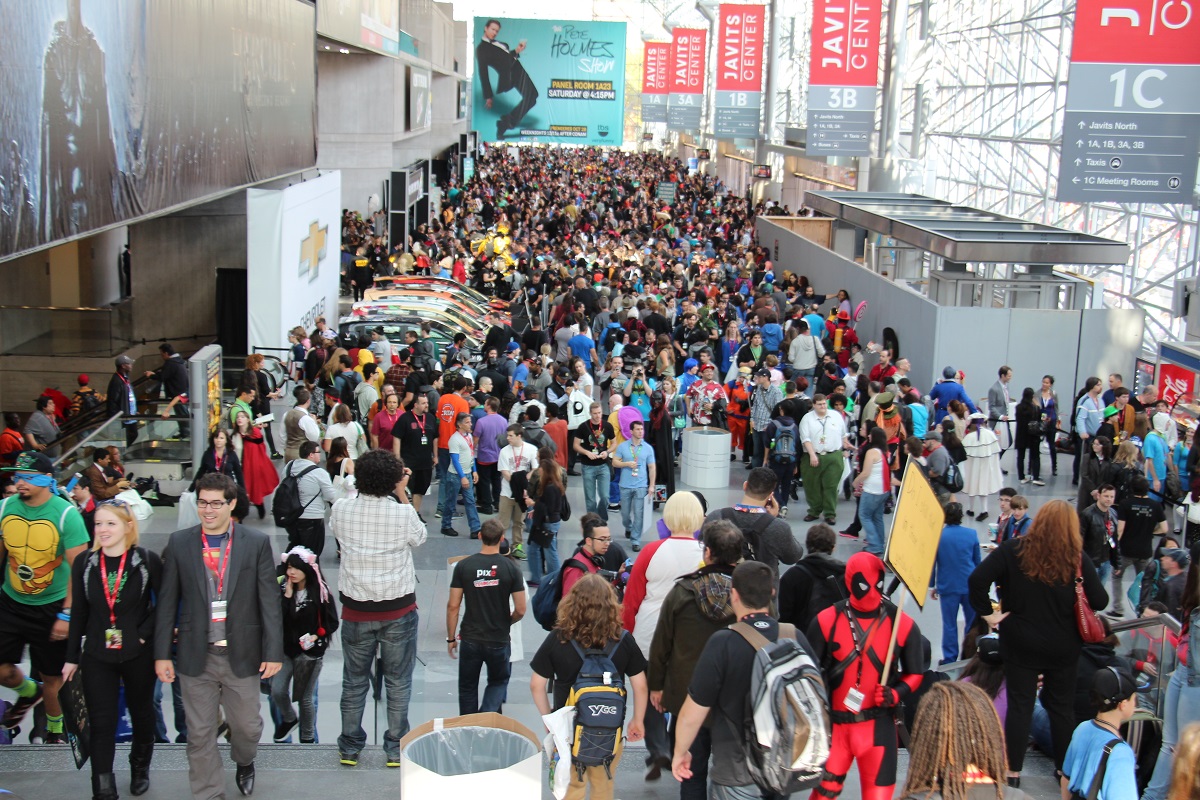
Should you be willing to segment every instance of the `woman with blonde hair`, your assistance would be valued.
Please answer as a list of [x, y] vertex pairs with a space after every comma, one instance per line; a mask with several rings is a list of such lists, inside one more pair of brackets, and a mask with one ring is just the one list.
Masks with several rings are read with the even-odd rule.
[[[582, 665], [584, 651], [600, 649], [608, 655], [616, 669], [615, 680], [621, 680], [632, 690], [634, 713], [624, 733], [629, 741], [641, 741], [647, 704], [646, 660], [633, 638], [621, 629], [621, 608], [610, 583], [593, 572], [580, 578], [563, 598], [558, 609], [556, 626], [543, 642], [530, 663], [532, 674], [530, 685], [533, 701], [540, 714], [545, 715], [564, 706]], [[570, 769], [571, 779], [566, 795], [567, 800], [583, 800], [590, 785], [593, 799], [612, 797], [614, 776], [624, 744], [618, 739], [611, 764], [580, 769], [572, 765], [559, 765]], [[547, 696], [547, 685], [552, 678], [554, 682], [553, 704]]]
[[[1017, 787], [1026, 751], [1040, 674], [1044, 688], [1040, 699], [1050, 719], [1056, 765], [1060, 770], [1075, 726], [1073, 703], [1079, 658], [1083, 645], [1075, 615], [1075, 582], [1080, 575], [1089, 607], [1102, 611], [1110, 599], [1089, 557], [1083, 558], [1079, 519], [1071, 505], [1061, 500], [1051, 500], [1039, 510], [1026, 536], [1002, 542], [969, 576], [969, 598], [974, 611], [994, 629], [999, 629], [1009, 705], [1005, 725], [1009, 765], [1009, 784]], [[994, 583], [998, 588], [1002, 610], [994, 612], [989, 592]]]
[[675, 375], [675, 354], [669, 337], [665, 334], [659, 334], [654, 345], [654, 364], [655, 374], [661, 378]]
[[1193, 800], [1200, 797], [1200, 721], [1187, 726], [1183, 731], [1175, 751], [1175, 758], [1167, 800]]
[[914, 720], [909, 747], [909, 762], [902, 800], [925, 800], [937, 794], [943, 800], [1013, 800], [1026, 796], [1022, 792], [1005, 788], [1007, 764], [1003, 731], [992, 701], [982, 689], [968, 682], [942, 681], [932, 685], [922, 698]]
[[154, 599], [160, 588], [162, 565], [159, 555], [138, 545], [138, 524], [127, 502], [111, 499], [98, 505], [95, 516], [95, 541], [93, 549], [79, 554], [71, 568], [71, 615], [63, 677], [67, 682], [79, 674], [89, 713], [93, 799], [114, 800], [118, 797], [113, 771], [118, 713], [117, 704], [120, 685], [124, 684], [126, 705], [132, 722], [133, 736], [129, 759], [131, 772], [130, 794], [139, 796], [149, 789], [149, 771], [155, 739], [155, 716], [153, 698], [155, 682], [153, 643], [155, 618]]
[[[696, 495], [690, 492], [676, 492], [667, 499], [663, 511], [663, 519], [671, 536], [649, 543], [635, 562], [627, 584], [622, 610], [624, 629], [632, 634], [642, 652], [649, 654], [662, 605], [678, 578], [696, 572], [703, 559], [703, 546], [695, 537], [704, 522], [704, 508]], [[646, 759], [650, 780], [657, 779], [664, 768], [670, 770], [671, 752], [665, 719], [659, 706], [647, 708], [645, 720], [648, 752]]]

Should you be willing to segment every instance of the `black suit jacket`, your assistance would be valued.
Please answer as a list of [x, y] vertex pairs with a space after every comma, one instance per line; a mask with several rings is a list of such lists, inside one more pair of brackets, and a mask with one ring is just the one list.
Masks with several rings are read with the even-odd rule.
[[[515, 75], [518, 70], [524, 72], [516, 54], [512, 53], [512, 47], [507, 53], [503, 48], [482, 39], [476, 46], [476, 60], [477, 72], [481, 80], [485, 100], [493, 99], [493, 95], [507, 91], [515, 85]], [[488, 69], [494, 69], [497, 75], [495, 93], [493, 90]], [[507, 43], [499, 42], [507, 47]]]
[[[276, 560], [267, 534], [236, 524], [233, 535], [231, 560], [225, 575], [225, 595], [228, 617], [226, 623], [228, 655], [233, 673], [239, 677], [249, 677], [257, 674], [261, 662], [283, 662], [281, 599], [276, 573]], [[210, 614], [206, 573], [202, 553], [201, 526], [196, 526], [171, 533], [164, 553], [162, 585], [157, 601], [155, 635], [155, 659], [170, 660], [178, 613], [177, 671], [193, 678], [202, 674], [206, 665]]]

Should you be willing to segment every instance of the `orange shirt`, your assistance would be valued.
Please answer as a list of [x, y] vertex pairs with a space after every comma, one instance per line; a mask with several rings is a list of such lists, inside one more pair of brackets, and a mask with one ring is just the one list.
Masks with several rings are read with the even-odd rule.
[[470, 413], [469, 405], [467, 399], [456, 393], [442, 395], [439, 399], [436, 411], [439, 427], [438, 448], [444, 450], [448, 449], [449, 440], [456, 430], [455, 419], [458, 413]]

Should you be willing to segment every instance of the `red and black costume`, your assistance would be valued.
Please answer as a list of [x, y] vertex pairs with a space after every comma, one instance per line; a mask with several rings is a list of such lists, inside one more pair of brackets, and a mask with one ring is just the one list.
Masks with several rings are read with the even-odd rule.
[[[830, 697], [833, 732], [830, 754], [820, 782], [811, 795], [811, 800], [838, 798], [852, 762], [857, 760], [863, 800], [891, 800], [896, 780], [897, 744], [895, 717], [902, 699], [918, 688], [928, 664], [919, 630], [913, 620], [882, 599], [884, 564], [877, 556], [862, 551], [848, 559], [845, 575], [850, 597], [820, 612], [809, 627], [808, 638], [825, 675]], [[898, 626], [897, 642], [887, 685], [880, 684], [893, 624]]]

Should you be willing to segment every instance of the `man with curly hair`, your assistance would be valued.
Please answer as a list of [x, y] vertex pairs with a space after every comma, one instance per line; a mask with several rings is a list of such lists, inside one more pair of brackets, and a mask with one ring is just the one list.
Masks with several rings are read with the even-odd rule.
[[387, 766], [400, 767], [399, 740], [409, 731], [408, 712], [418, 630], [413, 549], [426, 541], [426, 528], [407, 499], [406, 486], [411, 474], [399, 457], [385, 450], [371, 450], [356, 461], [357, 497], [338, 500], [333, 507], [330, 526], [341, 545], [342, 559], [338, 583], [342, 608], [342, 638], [344, 661], [341, 707], [343, 726], [338, 742], [341, 765], [355, 766], [367, 739], [361, 723], [370, 681], [371, 664], [377, 650], [381, 656], [384, 683], [387, 689], [388, 729], [383, 739]]

